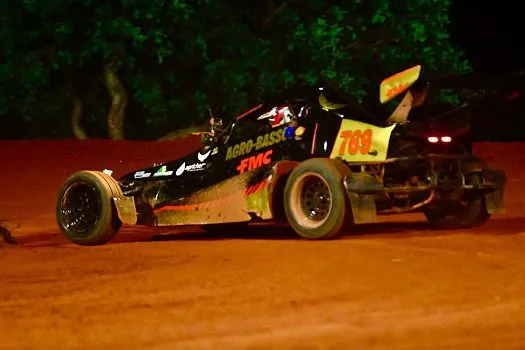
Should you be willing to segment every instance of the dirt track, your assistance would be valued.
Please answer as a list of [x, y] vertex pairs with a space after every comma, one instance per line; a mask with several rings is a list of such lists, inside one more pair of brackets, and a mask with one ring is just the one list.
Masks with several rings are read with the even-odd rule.
[[296, 239], [289, 230], [258, 227], [242, 235], [208, 236], [196, 229], [172, 232], [125, 228], [116, 242], [105, 246], [89, 248], [72, 245], [59, 234], [54, 221], [54, 196], [64, 178], [76, 170], [112, 168], [119, 175], [126, 170], [179, 156], [183, 151], [180, 144], [127, 142], [114, 144], [102, 141], [76, 142], [0, 142], [0, 216], [21, 243], [17, 246], [0, 245], [0, 348], [178, 349], [199, 348], [234, 349], [238, 348], [365, 349], [525, 349], [525, 206], [522, 202], [525, 183], [525, 144], [481, 144], [476, 148], [493, 166], [505, 168], [509, 178], [506, 214], [496, 216], [481, 229], [449, 232], [428, 230], [420, 215], [389, 217], [389, 222], [366, 226], [336, 242], [308, 242]]

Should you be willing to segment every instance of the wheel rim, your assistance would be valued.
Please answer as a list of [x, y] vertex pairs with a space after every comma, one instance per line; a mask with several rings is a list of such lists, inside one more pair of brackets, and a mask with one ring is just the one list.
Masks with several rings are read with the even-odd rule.
[[326, 180], [316, 173], [308, 172], [299, 176], [292, 187], [291, 194], [290, 208], [297, 221], [302, 226], [308, 229], [314, 229], [323, 225], [327, 220], [332, 210], [332, 193]]
[[87, 236], [99, 222], [101, 211], [101, 202], [96, 188], [92, 185], [82, 181], [78, 181], [70, 185], [65, 192], [62, 198], [60, 211], [63, 225], [65, 229], [76, 236], [83, 237]]

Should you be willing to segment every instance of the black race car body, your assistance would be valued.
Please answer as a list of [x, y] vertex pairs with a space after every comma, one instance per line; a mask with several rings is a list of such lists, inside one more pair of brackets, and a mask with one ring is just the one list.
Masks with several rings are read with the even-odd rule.
[[[57, 205], [57, 218], [62, 231], [78, 244], [100, 244], [111, 240], [121, 223], [157, 226], [198, 225], [208, 228], [259, 221], [287, 221], [302, 236], [308, 238], [331, 238], [355, 224], [375, 222], [376, 215], [423, 211], [431, 223], [442, 225], [452, 216], [455, 225], [465, 224], [469, 226], [486, 221], [491, 214], [503, 211], [503, 191], [505, 176], [502, 171], [491, 169], [478, 157], [472, 154], [472, 145], [468, 128], [449, 127], [436, 123], [407, 121], [411, 108], [420, 103], [421, 95], [410, 91], [410, 86], [418, 79], [420, 66], [415, 67], [383, 81], [380, 98], [385, 102], [405, 91], [407, 95], [387, 122], [375, 119], [354, 102], [336, 89], [326, 86], [305, 88], [261, 103], [234, 119], [224, 128], [212, 126], [211, 131], [202, 134], [202, 148], [179, 159], [131, 172], [117, 179], [100, 172], [83, 172], [68, 179], [59, 194]], [[92, 220], [86, 219], [87, 202], [98, 202], [92, 210]], [[82, 196], [91, 200], [80, 201]]]

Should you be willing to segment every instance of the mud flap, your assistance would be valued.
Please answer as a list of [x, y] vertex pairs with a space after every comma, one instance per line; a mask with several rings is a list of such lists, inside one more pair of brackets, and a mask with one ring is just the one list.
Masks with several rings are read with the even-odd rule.
[[377, 218], [376, 213], [375, 196], [368, 194], [359, 194], [347, 191], [350, 204], [352, 209], [353, 219], [354, 224], [358, 224], [375, 223]]
[[113, 197], [114, 204], [119, 218], [122, 223], [128, 225], [135, 225], [137, 222], [137, 214], [134, 197], [122, 196], [120, 197]]
[[485, 201], [487, 212], [490, 214], [501, 214], [506, 212], [503, 199], [503, 189], [501, 188], [497, 190], [492, 192], [485, 195]]
[[505, 207], [503, 204], [503, 190], [500, 189], [498, 190], [485, 195], [485, 204], [487, 207], [487, 213], [492, 214], [501, 214], [505, 213]]
[[357, 224], [374, 223], [377, 219], [376, 214], [375, 195], [384, 191], [381, 185], [372, 175], [365, 173], [352, 173], [351, 175], [344, 178], [343, 182], [346, 189], [352, 210], [354, 223]]
[[487, 212], [490, 214], [500, 214], [505, 213], [504, 200], [504, 188], [506, 181], [506, 176], [504, 172], [496, 169], [487, 168], [482, 170], [482, 175], [484, 179], [485, 183], [488, 183], [493, 186], [500, 186], [497, 190], [485, 194], [485, 201]]

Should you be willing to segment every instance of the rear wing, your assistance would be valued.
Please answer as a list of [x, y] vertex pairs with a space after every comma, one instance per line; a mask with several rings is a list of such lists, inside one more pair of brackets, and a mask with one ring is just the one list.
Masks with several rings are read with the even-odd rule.
[[389, 101], [400, 94], [407, 90], [419, 79], [421, 70], [421, 65], [417, 65], [413, 67], [405, 70], [389, 77], [383, 80], [380, 85], [380, 102], [383, 104]]
[[405, 96], [394, 111], [386, 121], [390, 123], [404, 123], [408, 120], [408, 116], [412, 108], [417, 105], [422, 103], [426, 94], [426, 90], [422, 95], [414, 96], [409, 89], [420, 77], [421, 65], [417, 65], [389, 77], [383, 80], [380, 85], [380, 102], [383, 104], [391, 100], [402, 93], [407, 91]]
[[[421, 66], [417, 65], [383, 80], [380, 87], [380, 100], [383, 104], [406, 91], [405, 96], [390, 116], [387, 121], [391, 123], [405, 123], [412, 108], [424, 104], [430, 87], [434, 89], [442, 89], [461, 90], [467, 92], [464, 96], [466, 102], [444, 114], [448, 114], [467, 105], [479, 107], [490, 101], [512, 100], [520, 97], [525, 89], [525, 68], [510, 72], [502, 73], [481, 74], [472, 72], [468, 73], [429, 77], [422, 80], [420, 75]], [[433, 118], [442, 117], [440, 115]]]

